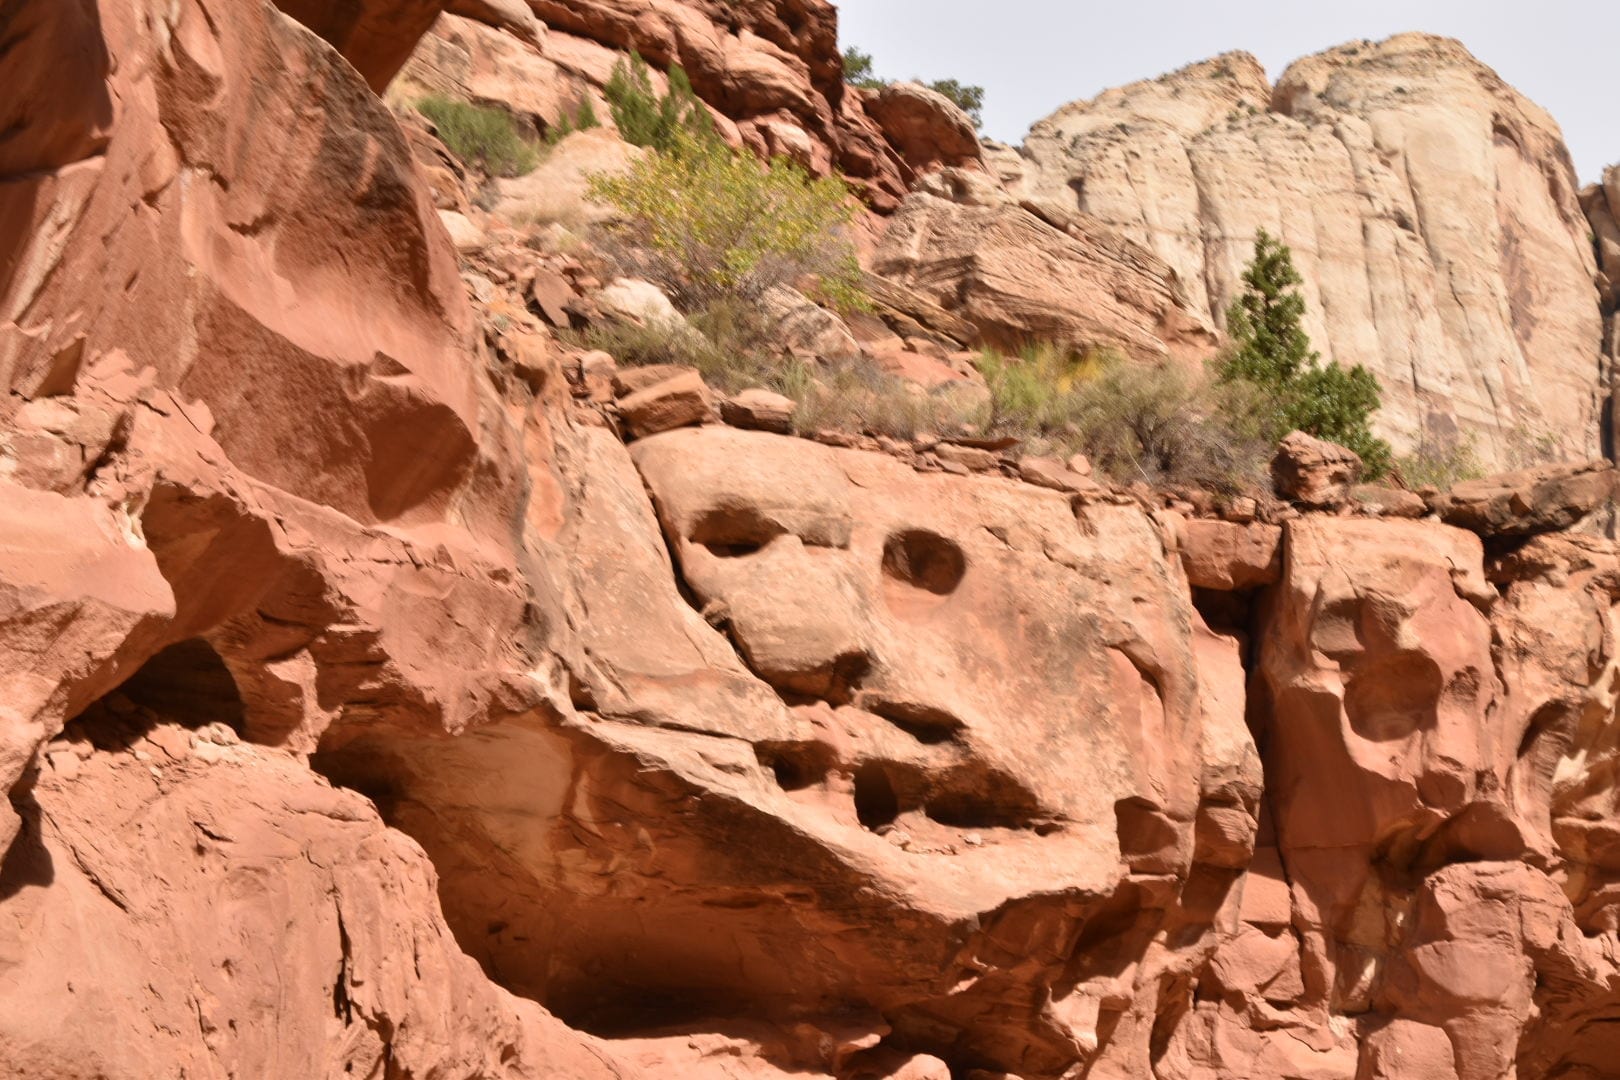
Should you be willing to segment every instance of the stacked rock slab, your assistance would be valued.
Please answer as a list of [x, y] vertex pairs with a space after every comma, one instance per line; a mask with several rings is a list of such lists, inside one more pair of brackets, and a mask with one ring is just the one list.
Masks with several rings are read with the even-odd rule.
[[1273, 87], [1253, 57], [1237, 52], [1065, 107], [1034, 126], [1025, 141], [1022, 183], [1029, 192], [1067, 201], [1140, 242], [1174, 268], [1199, 314], [1218, 323], [1237, 290], [1259, 228], [1288, 243], [1305, 280], [1308, 331], [1323, 359], [1368, 366], [1385, 388], [1378, 426], [1401, 447], [1473, 439], [1487, 463], [1518, 464], [1525, 448], [1550, 438], [1564, 455], [1581, 458], [1598, 452], [1602, 334], [1589, 229], [1577, 200], [1575, 176], [1555, 122], [1454, 41], [1408, 33], [1382, 42], [1349, 44], [1293, 63]]

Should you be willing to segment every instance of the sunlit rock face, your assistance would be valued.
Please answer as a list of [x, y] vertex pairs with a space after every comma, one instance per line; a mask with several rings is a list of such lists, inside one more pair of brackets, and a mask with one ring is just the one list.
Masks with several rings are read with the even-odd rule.
[[1402, 446], [1472, 439], [1490, 464], [1522, 464], [1550, 439], [1559, 456], [1588, 457], [1598, 451], [1603, 346], [1591, 238], [1570, 160], [1555, 122], [1452, 40], [1408, 33], [1379, 43], [1352, 43], [1297, 61], [1271, 86], [1253, 56], [1233, 53], [1064, 107], [1034, 126], [1025, 142], [1021, 183], [1028, 192], [1064, 201], [1120, 229], [1171, 265], [1201, 316], [1218, 322], [1239, 289], [1257, 230], [1263, 228], [1289, 245], [1305, 280], [1308, 332], [1324, 360], [1367, 365], [1384, 385], [1379, 428]]

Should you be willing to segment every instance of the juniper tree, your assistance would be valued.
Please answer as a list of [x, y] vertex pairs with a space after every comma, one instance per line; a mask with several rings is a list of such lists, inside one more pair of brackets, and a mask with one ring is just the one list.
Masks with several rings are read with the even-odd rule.
[[1249, 382], [1261, 391], [1269, 409], [1264, 421], [1269, 437], [1279, 438], [1294, 429], [1347, 446], [1361, 456], [1371, 477], [1387, 471], [1393, 455], [1388, 443], [1372, 434], [1369, 420], [1380, 404], [1380, 388], [1376, 377], [1361, 364], [1347, 369], [1335, 363], [1321, 365], [1302, 324], [1306, 302], [1298, 288], [1304, 282], [1293, 262], [1290, 249], [1262, 229], [1256, 236], [1253, 258], [1243, 274], [1244, 289], [1227, 310], [1227, 325], [1233, 345], [1218, 367], [1222, 382]]

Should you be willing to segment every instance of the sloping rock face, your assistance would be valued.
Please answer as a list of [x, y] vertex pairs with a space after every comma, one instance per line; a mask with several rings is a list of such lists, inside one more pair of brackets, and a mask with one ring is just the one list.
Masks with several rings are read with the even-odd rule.
[[[1238, 711], [1199, 704], [1201, 678], [1242, 682], [1235, 652], [1197, 653], [1198, 623], [1159, 530], [1135, 507], [1094, 507], [1077, 519], [1063, 495], [1002, 480], [923, 477], [890, 458], [761, 433], [689, 428], [636, 442], [633, 463], [611, 435], [585, 432], [569, 507], [558, 535], [589, 658], [574, 696], [589, 712], [560, 728], [504, 723], [439, 747], [383, 732], [327, 743], [322, 770], [388, 802], [391, 816], [434, 855], [452, 925], [492, 972], [568, 1020], [604, 1034], [740, 1020], [824, 1032], [799, 1051], [798, 1068], [834, 1071], [838, 1048], [881, 1041], [1023, 1075], [1057, 1075], [1079, 1060], [1107, 1061], [1127, 1075], [1147, 1067], [1154, 1026], [1174, 1006], [1159, 985], [1187, 978], [1211, 930], [1211, 897], [1230, 884], [1253, 836], [1259, 765]], [[1212, 816], [1232, 835], [1224, 848], [1199, 846]], [[1187, 947], [1169, 951], [1155, 941], [1173, 926]]]
[[[1603, 184], [1591, 186], [1582, 192], [1581, 201], [1590, 226], [1600, 272], [1599, 289], [1603, 307], [1605, 351], [1610, 358], [1620, 356], [1620, 322], [1615, 318], [1620, 305], [1620, 166], [1611, 166], [1605, 170]], [[1613, 434], [1616, 429], [1614, 396], [1611, 385], [1607, 425], [1608, 443], [1604, 446], [1607, 453], [1613, 454]]]
[[[346, 61], [307, 30], [259, 2], [23, 4], [8, 24], [6, 127], [0, 196], [0, 538], [0, 683], [0, 786], [4, 786], [0, 1054], [20, 1076], [323, 1075], [390, 1069], [437, 1076], [542, 1075], [552, 1060], [583, 1076], [616, 1075], [578, 1036], [490, 985], [445, 934], [427, 863], [357, 798], [332, 792], [299, 762], [330, 723], [381, 719], [443, 731], [468, 725], [524, 680], [507, 660], [525, 636], [513, 517], [524, 487], [516, 438], [476, 364], [471, 319], [450, 248], [397, 126]], [[122, 684], [129, 705], [189, 726], [227, 725], [263, 748], [196, 773], [183, 737], [112, 760], [63, 730]]]
[[1213, 353], [1217, 338], [1210, 324], [1196, 314], [1174, 270], [1152, 252], [1095, 218], [1048, 199], [1015, 200], [981, 173], [949, 168], [924, 180], [889, 221], [871, 263], [875, 272], [911, 288], [973, 326], [978, 340], [1013, 352], [1031, 342], [1057, 342], [1081, 349], [1111, 345], [1141, 359], [1176, 355], [1198, 361]]
[[[276, 6], [325, 39], [349, 61], [373, 89], [380, 92], [402, 68], [422, 36], [446, 8], [454, 6], [449, 0], [341, 0], [335, 3], [324, 0], [275, 0]], [[480, 13], [492, 18], [499, 7], [479, 7]]]
[[34, 827], [8, 856], [0, 883], [0, 1039], [9, 1075], [62, 1077], [259, 1076], [404, 1075], [615, 1078], [623, 1075], [604, 1053], [530, 1003], [493, 986], [457, 945], [439, 915], [433, 869], [415, 843], [384, 825], [367, 799], [330, 786], [286, 754], [240, 743], [223, 723], [195, 733], [125, 703], [97, 709], [59, 743], [30, 794]]
[[1271, 87], [1254, 58], [1237, 52], [1068, 106], [1035, 125], [1025, 142], [1022, 183], [1027, 191], [1077, 206], [1146, 246], [1175, 270], [1199, 314], [1218, 324], [1236, 292], [1258, 228], [1287, 242], [1306, 282], [1307, 328], [1323, 359], [1368, 366], [1386, 391], [1377, 423], [1401, 447], [1473, 437], [1487, 462], [1513, 463], [1525, 444], [1550, 438], [1565, 457], [1585, 458], [1598, 452], [1602, 332], [1587, 223], [1577, 202], [1575, 176], [1555, 122], [1451, 40], [1408, 33], [1377, 44], [1355, 43], [1298, 61]]
[[407, 84], [503, 105], [544, 129], [575, 116], [582, 100], [590, 99], [604, 124], [611, 114], [601, 93], [615, 66], [634, 48], [653, 66], [655, 86], [664, 88], [661, 72], [676, 63], [685, 70], [697, 95], [714, 111], [724, 133], [763, 156], [787, 156], [819, 175], [840, 173], [881, 213], [894, 209], [920, 171], [936, 167], [978, 164], [981, 155], [973, 125], [953, 103], [918, 86], [879, 94], [845, 85], [834, 6], [825, 0], [771, 0], [765, 3], [734, 4], [720, 0], [530, 0], [529, 5], [546, 26], [544, 37], [531, 43], [487, 21], [446, 16], [424, 40], [403, 75]]

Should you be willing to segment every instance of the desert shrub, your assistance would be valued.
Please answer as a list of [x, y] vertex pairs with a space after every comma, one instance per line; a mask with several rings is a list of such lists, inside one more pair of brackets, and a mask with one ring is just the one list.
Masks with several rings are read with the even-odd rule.
[[684, 70], [673, 64], [668, 71], [668, 91], [660, 97], [654, 89], [649, 68], [639, 53], [633, 51], [616, 64], [604, 90], [615, 126], [626, 142], [660, 151], [674, 150], [681, 139], [716, 140], [713, 121], [706, 107], [696, 95]]
[[787, 392], [780, 387], [791, 384], [797, 373], [784, 374], [789, 361], [772, 350], [758, 307], [724, 300], [692, 315], [683, 323], [634, 323], [602, 320], [583, 332], [564, 332], [564, 338], [574, 345], [608, 352], [623, 366], [674, 364], [697, 368], [708, 384], [729, 393], [761, 385]]
[[865, 89], [877, 90], [885, 86], [886, 82], [875, 75], [873, 59], [871, 55], [851, 45], [843, 52], [844, 79], [847, 83]]
[[1390, 472], [1410, 490], [1430, 486], [1444, 490], [1461, 481], [1480, 478], [1485, 474], [1472, 437], [1464, 435], [1441, 437], [1426, 435], [1414, 451], [1394, 459]]
[[982, 400], [959, 385], [944, 384], [930, 389], [892, 375], [867, 362], [853, 361], [827, 366], [815, 366], [791, 359], [779, 367], [770, 385], [800, 403], [794, 419], [796, 428], [805, 434], [828, 429], [910, 440], [922, 434], [953, 435], [979, 427], [984, 409]]
[[475, 165], [491, 176], [516, 177], [531, 171], [538, 165], [539, 153], [519, 133], [511, 117], [504, 111], [439, 96], [430, 96], [415, 102], [415, 108], [432, 122], [441, 142], [463, 162]]
[[574, 113], [564, 112], [557, 122], [546, 131], [545, 140], [548, 145], [554, 145], [571, 134], [600, 127], [600, 121], [596, 113], [594, 102], [589, 96], [584, 96]]
[[1045, 439], [1062, 444], [1075, 434], [1075, 422], [1083, 397], [1077, 392], [1082, 383], [1096, 377], [1102, 365], [1112, 361], [1108, 354], [1089, 355], [1043, 344], [1028, 347], [1012, 358], [988, 350], [975, 362], [991, 393], [985, 428], [989, 434], [1008, 435], [1028, 441]]
[[604, 226], [605, 239], [625, 268], [660, 285], [683, 310], [698, 312], [720, 301], [756, 302], [771, 288], [814, 276], [813, 295], [843, 307], [857, 302], [861, 294], [859, 267], [846, 231], [857, 211], [842, 180], [812, 177], [785, 159], [763, 164], [749, 155], [736, 154], [717, 140], [680, 135], [669, 151], [645, 156], [623, 175], [592, 178], [590, 196], [614, 209], [617, 219]]
[[1371, 478], [1386, 473], [1394, 457], [1388, 443], [1371, 433], [1370, 419], [1381, 403], [1378, 380], [1360, 364], [1347, 369], [1333, 362], [1322, 366], [1301, 324], [1306, 304], [1297, 288], [1303, 281], [1293, 263], [1290, 249], [1261, 229], [1255, 241], [1254, 256], [1243, 276], [1245, 289], [1228, 309], [1227, 320], [1233, 348], [1217, 364], [1218, 378], [1225, 383], [1248, 382], [1261, 393], [1263, 429], [1268, 438], [1279, 439], [1294, 429], [1347, 446], [1361, 456]]
[[622, 366], [641, 366], [672, 364], [694, 367], [708, 375], [723, 365], [726, 359], [703, 335], [684, 325], [656, 322], [644, 324], [605, 319], [582, 332], [564, 332], [563, 337], [571, 344], [607, 352]]
[[1513, 428], [1506, 432], [1504, 437], [1505, 447], [1504, 462], [1509, 469], [1520, 469], [1558, 462], [1568, 457], [1556, 434], [1547, 429], [1536, 425], [1525, 425]]
[[571, 344], [606, 351], [623, 365], [680, 364], [698, 369], [708, 384], [730, 394], [752, 387], [765, 387], [796, 400], [795, 427], [805, 434], [825, 429], [909, 439], [924, 433], [956, 434], [983, 423], [983, 399], [962, 387], [925, 389], [860, 360], [828, 365], [804, 361], [778, 351], [756, 307], [726, 300], [691, 316], [686, 325], [601, 323], [582, 333], [564, 333]]
[[1046, 346], [1029, 349], [1016, 358], [986, 352], [978, 364], [991, 393], [985, 431], [1020, 438], [1034, 451], [1085, 452], [1103, 472], [1118, 480], [1195, 485], [1219, 491], [1237, 491], [1256, 485], [1270, 448], [1263, 435], [1262, 412], [1250, 388], [1222, 385], [1174, 365], [1133, 362], [1112, 351], [1078, 353]]
[[1084, 386], [1076, 421], [1079, 445], [1102, 471], [1120, 480], [1195, 486], [1218, 492], [1241, 492], [1258, 486], [1274, 446], [1263, 434], [1255, 398], [1247, 388], [1223, 386], [1169, 362], [1148, 364], [1124, 362], [1111, 365], [1100, 378]]

